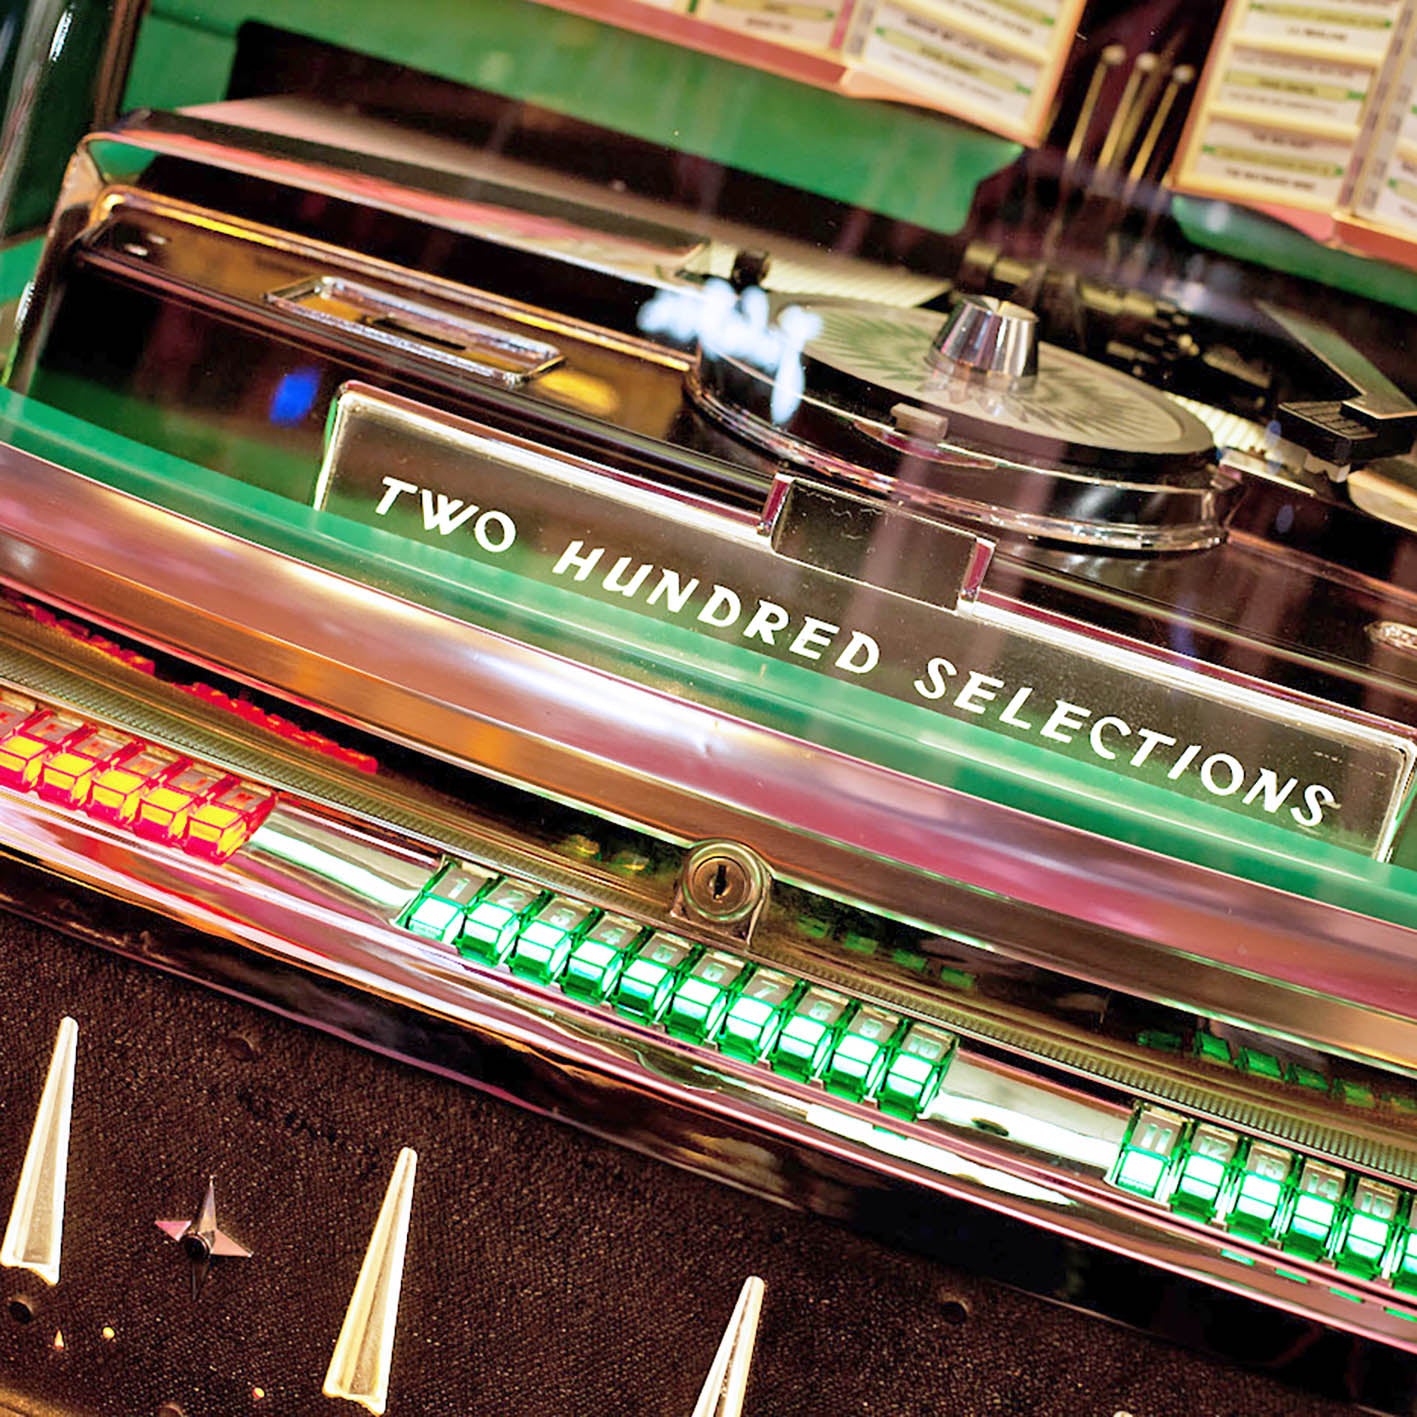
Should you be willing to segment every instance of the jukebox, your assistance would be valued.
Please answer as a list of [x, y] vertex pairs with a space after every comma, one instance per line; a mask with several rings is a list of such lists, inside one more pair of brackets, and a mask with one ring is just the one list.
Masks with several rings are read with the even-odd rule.
[[1417, 823], [1417, 5], [1410, 0], [819, 0], [413, 0], [399, 8], [324, 0], [21, 0], [0, 8], [0, 899], [6, 1066], [0, 1085], [0, 1411], [71, 1414], [458, 1413], [1268, 1413], [1417, 1410]]

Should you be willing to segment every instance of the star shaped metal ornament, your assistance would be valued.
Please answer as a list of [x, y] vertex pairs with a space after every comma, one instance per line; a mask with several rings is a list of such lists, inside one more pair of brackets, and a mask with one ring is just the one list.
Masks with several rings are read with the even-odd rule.
[[181, 1244], [191, 1266], [193, 1299], [197, 1296], [208, 1275], [212, 1260], [220, 1258], [251, 1258], [252, 1251], [221, 1230], [217, 1223], [213, 1176], [209, 1181], [197, 1217], [192, 1220], [156, 1220], [156, 1225], [168, 1238]]

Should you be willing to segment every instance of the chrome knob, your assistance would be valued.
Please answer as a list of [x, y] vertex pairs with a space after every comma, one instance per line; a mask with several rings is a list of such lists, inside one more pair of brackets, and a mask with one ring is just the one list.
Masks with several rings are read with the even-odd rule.
[[950, 372], [965, 372], [1012, 384], [1035, 377], [1037, 372], [1037, 318], [1033, 311], [1016, 304], [985, 295], [963, 295], [932, 342], [932, 359], [937, 368]]

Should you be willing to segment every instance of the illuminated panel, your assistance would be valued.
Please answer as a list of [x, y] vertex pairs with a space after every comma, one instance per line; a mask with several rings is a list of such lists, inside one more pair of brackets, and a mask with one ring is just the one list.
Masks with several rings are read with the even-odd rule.
[[493, 873], [468, 864], [451, 864], [438, 874], [409, 909], [404, 918], [404, 927], [416, 934], [450, 943], [456, 941], [461, 932], [466, 913], [495, 878]]
[[689, 1042], [704, 1043], [712, 1041], [725, 1017], [738, 984], [744, 977], [748, 967], [745, 961], [725, 951], [708, 950], [693, 963], [674, 991], [664, 1021], [670, 1033]]
[[603, 916], [572, 946], [560, 981], [562, 989], [574, 996], [593, 1003], [602, 1003], [615, 987], [627, 958], [641, 938], [647, 934], [647, 928], [625, 917], [607, 914]]
[[81, 732], [86, 726], [83, 720], [74, 715], [56, 710], [47, 710], [30, 717], [17, 729], [0, 740], [0, 782], [26, 791], [38, 781], [44, 758], [71, 737]]
[[856, 1101], [868, 1101], [874, 1098], [885, 1075], [890, 1055], [890, 1045], [900, 1026], [901, 1019], [896, 1015], [870, 1005], [862, 1005], [854, 1014], [836, 1044], [823, 1074], [823, 1081], [828, 1090]]
[[523, 926], [513, 946], [508, 962], [514, 972], [543, 984], [553, 983], [560, 977], [577, 937], [586, 929], [595, 913], [590, 907], [558, 895], [545, 902]]
[[177, 754], [163, 748], [147, 745], [118, 765], [106, 768], [95, 774], [85, 810], [91, 815], [118, 825], [128, 826], [136, 813], [143, 790], [185, 761]]
[[44, 759], [36, 786], [40, 796], [67, 807], [80, 808], [87, 801], [97, 772], [116, 764], [139, 748], [139, 740], [111, 729], [98, 727], [76, 735], [67, 743]]
[[1159, 1198], [1163, 1180], [1176, 1155], [1186, 1123], [1183, 1117], [1160, 1108], [1147, 1106], [1139, 1110], [1132, 1120], [1108, 1179], [1118, 1187], [1147, 1198]]
[[190, 813], [194, 806], [226, 785], [233, 785], [230, 775], [221, 770], [194, 763], [188, 763], [162, 776], [158, 781], [138, 790], [138, 803], [131, 822], [133, 832], [147, 839], [168, 843], [179, 843], [185, 834]]
[[1328, 1164], [1313, 1160], [1304, 1160], [1283, 1220], [1278, 1229], [1281, 1241], [1286, 1250], [1310, 1259], [1318, 1259], [1326, 1253], [1340, 1215], [1340, 1203], [1348, 1181], [1346, 1173]]
[[198, 804], [190, 813], [183, 845], [189, 853], [223, 861], [249, 839], [274, 804], [274, 794], [245, 781], [228, 786], [209, 799]]
[[546, 894], [538, 886], [507, 877], [487, 891], [466, 913], [457, 945], [460, 953], [477, 957], [490, 964], [501, 964], [512, 949], [524, 919], [530, 917], [545, 899]]
[[1357, 1178], [1347, 1209], [1347, 1213], [1333, 1255], [1335, 1264], [1348, 1275], [1369, 1280], [1380, 1272], [1395, 1231], [1400, 1195], [1397, 1189], [1367, 1178]]
[[770, 1054], [770, 1063], [775, 1069], [804, 1081], [814, 1080], [825, 1064], [836, 1040], [837, 1033], [852, 1002], [849, 998], [832, 990], [811, 986], [802, 994], [785, 1020]]
[[1222, 1191], [1229, 1180], [1242, 1141], [1237, 1134], [1209, 1124], [1199, 1124], [1189, 1139], [1184, 1159], [1176, 1174], [1169, 1201], [1173, 1208], [1200, 1220], [1208, 1221], [1214, 1214]]
[[796, 978], [770, 968], [757, 968], [742, 986], [728, 1009], [718, 1036], [718, 1045], [725, 1053], [755, 1063], [771, 1048], [782, 1026], [792, 1000], [802, 985]]
[[887, 1068], [879, 1089], [877, 1100], [882, 1111], [912, 1121], [926, 1110], [936, 1096], [950, 1064], [956, 1044], [954, 1036], [921, 1023], [913, 1023], [905, 1034]]
[[1265, 1142], [1254, 1141], [1250, 1145], [1241, 1166], [1236, 1173], [1222, 1205], [1222, 1218], [1228, 1228], [1259, 1240], [1270, 1240], [1276, 1225], [1279, 1211], [1288, 1199], [1294, 1162], [1293, 1153]]

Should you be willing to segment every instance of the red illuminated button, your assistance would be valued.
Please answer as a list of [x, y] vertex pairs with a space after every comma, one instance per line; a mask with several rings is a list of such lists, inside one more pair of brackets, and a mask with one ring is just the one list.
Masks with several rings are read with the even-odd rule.
[[19, 730], [8, 734], [0, 743], [0, 782], [25, 790], [34, 785], [38, 779], [44, 758], [67, 739], [85, 728], [83, 720], [74, 715], [56, 711], [46, 711], [35, 715], [24, 722]]
[[274, 795], [249, 783], [241, 782], [231, 786], [193, 808], [188, 819], [184, 848], [190, 852], [216, 860], [224, 860], [245, 842], [264, 818], [274, 801]]
[[81, 807], [88, 799], [96, 774], [104, 768], [115, 765], [140, 747], [139, 740], [108, 728], [94, 728], [77, 735], [43, 761], [37, 786], [39, 796], [69, 807]]
[[168, 842], [180, 841], [186, 830], [190, 812], [195, 805], [231, 781], [230, 775], [219, 769], [189, 763], [164, 775], [159, 782], [138, 790], [139, 800], [133, 820], [133, 831], [146, 838]]
[[128, 825], [136, 815], [143, 789], [187, 761], [172, 752], [149, 745], [117, 765], [103, 768], [94, 775], [86, 809], [93, 816], [121, 825]]

